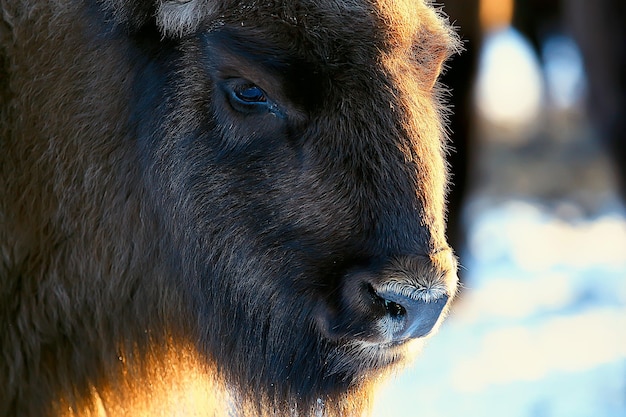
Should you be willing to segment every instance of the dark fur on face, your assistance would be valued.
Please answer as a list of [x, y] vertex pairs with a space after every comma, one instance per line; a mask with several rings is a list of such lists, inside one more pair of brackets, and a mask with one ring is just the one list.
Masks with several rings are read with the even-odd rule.
[[164, 410], [166, 402], [185, 403], [171, 392], [189, 394], [192, 380], [211, 394], [200, 415], [355, 415], [368, 405], [370, 389], [381, 375], [407, 359], [414, 343], [389, 342], [398, 326], [378, 295], [384, 288], [412, 288], [419, 297], [455, 296], [456, 264], [444, 238], [445, 150], [437, 76], [443, 61], [456, 46], [456, 39], [440, 17], [420, 0], [177, 1], [89, 0], [23, 1], [0, 2], [0, 357], [0, 415], [78, 415], [102, 413], [137, 415], [133, 410]]

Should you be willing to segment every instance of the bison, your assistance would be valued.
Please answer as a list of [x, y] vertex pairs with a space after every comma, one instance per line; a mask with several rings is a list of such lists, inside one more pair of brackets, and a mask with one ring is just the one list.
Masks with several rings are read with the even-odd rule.
[[0, 0], [0, 416], [106, 415], [355, 416], [367, 411], [374, 386], [391, 370], [406, 362], [444, 317], [456, 292], [456, 260], [445, 239], [446, 150], [443, 93], [436, 80], [446, 59], [459, 45], [445, 18], [425, 0]]

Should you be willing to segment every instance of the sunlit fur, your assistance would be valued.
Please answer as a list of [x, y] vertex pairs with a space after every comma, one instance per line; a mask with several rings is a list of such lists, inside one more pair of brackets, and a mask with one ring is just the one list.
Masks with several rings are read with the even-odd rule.
[[[455, 296], [457, 264], [445, 238], [446, 149], [442, 92], [436, 81], [444, 60], [457, 49], [457, 40], [442, 16], [422, 0], [140, 0], [0, 0], [0, 416], [168, 415], [245, 416], [359, 416], [368, 411], [377, 383], [414, 356], [422, 340], [393, 347], [380, 342], [391, 331], [382, 313], [349, 293], [352, 277], [371, 277], [372, 283], [416, 291], [414, 297]], [[261, 86], [281, 113], [237, 111], [228, 100], [229, 83], [247, 81]]]

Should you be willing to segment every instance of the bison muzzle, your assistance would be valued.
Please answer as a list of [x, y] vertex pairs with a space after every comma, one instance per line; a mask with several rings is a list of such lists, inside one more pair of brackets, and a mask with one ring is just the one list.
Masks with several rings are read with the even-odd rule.
[[367, 411], [373, 388], [382, 376], [411, 358], [418, 347], [438, 326], [456, 292], [456, 260], [445, 238], [446, 148], [442, 91], [436, 81], [446, 58], [457, 49], [458, 41], [443, 17], [424, 0], [0, 0], [0, 416], [107, 415], [351, 416]]

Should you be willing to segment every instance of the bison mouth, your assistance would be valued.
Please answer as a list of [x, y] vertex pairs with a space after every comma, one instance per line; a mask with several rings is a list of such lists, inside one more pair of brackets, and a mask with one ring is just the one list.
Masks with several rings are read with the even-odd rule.
[[343, 379], [353, 378], [359, 375], [365, 375], [369, 374], [373, 371], [379, 371], [386, 372], [400, 366], [417, 355], [424, 345], [424, 339], [414, 339], [401, 342], [374, 343], [357, 339], [346, 340], [345, 338], [340, 344], [336, 345], [329, 356], [325, 373], [325, 377], [339, 377]]

